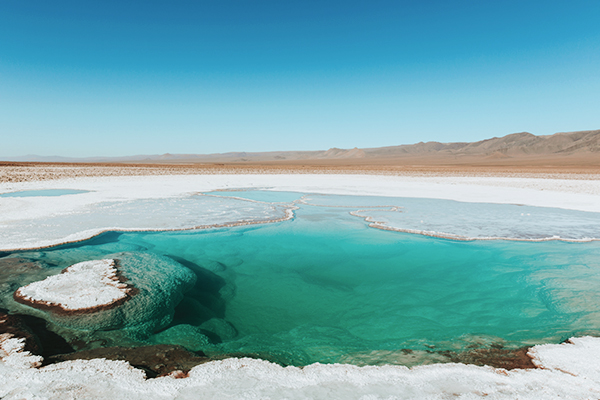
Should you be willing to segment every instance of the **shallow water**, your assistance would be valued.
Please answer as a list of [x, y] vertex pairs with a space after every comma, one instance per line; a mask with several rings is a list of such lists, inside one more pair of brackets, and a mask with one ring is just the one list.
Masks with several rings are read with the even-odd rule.
[[[201, 350], [209, 354], [252, 354], [287, 364], [304, 365], [315, 362], [348, 362], [358, 364], [396, 363], [409, 365], [439, 361], [437, 350], [462, 350], [476, 346], [500, 345], [514, 348], [535, 343], [556, 342], [576, 334], [600, 332], [600, 317], [596, 290], [600, 285], [600, 243], [485, 241], [458, 241], [374, 229], [342, 207], [300, 205], [293, 220], [274, 224], [180, 232], [108, 233], [82, 243], [10, 255], [42, 262], [46, 269], [34, 277], [21, 277], [22, 285], [80, 261], [100, 258], [119, 251], [146, 252], [170, 257], [195, 272], [198, 278], [196, 285], [177, 306], [174, 319], [168, 330], [140, 339], [146, 343], [182, 344], [191, 350]], [[323, 205], [386, 205], [391, 199], [323, 195], [319, 202]], [[240, 197], [284, 202], [300, 198], [301, 194], [280, 194], [244, 192], [224, 192]], [[129, 339], [117, 332], [94, 332], [109, 345], [130, 344]], [[3, 307], [10, 307], [11, 290], [4, 290]]]
[[32, 197], [49, 196], [51, 197], [58, 196], [70, 195], [84, 193], [90, 192], [85, 190], [61, 189], [46, 189], [42, 190], [37, 190], [21, 191], [5, 193], [0, 194], [0, 197]]
[[226, 197], [237, 197], [255, 201], [275, 203], [290, 203], [301, 198], [304, 193], [294, 192], [283, 192], [263, 190], [233, 190], [229, 191], [220, 191], [208, 192], [208, 194]]

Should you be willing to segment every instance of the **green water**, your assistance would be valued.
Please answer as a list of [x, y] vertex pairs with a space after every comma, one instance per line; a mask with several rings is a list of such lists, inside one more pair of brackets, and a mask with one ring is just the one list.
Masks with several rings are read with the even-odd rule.
[[482, 241], [462, 242], [373, 229], [360, 219], [348, 215], [348, 209], [301, 206], [294, 220], [280, 223], [203, 231], [107, 234], [81, 244], [19, 254], [61, 268], [73, 263], [119, 251], [143, 251], [171, 257], [194, 271], [199, 281], [178, 306], [170, 329], [147, 339], [149, 343], [177, 343], [212, 355], [249, 353], [298, 365], [316, 362], [350, 362], [360, 364], [403, 363], [401, 349], [421, 351], [426, 355], [433, 350], [464, 349], [475, 344], [501, 344], [508, 347], [559, 341], [573, 335], [600, 332], [600, 300], [597, 296], [600, 280], [600, 243]]

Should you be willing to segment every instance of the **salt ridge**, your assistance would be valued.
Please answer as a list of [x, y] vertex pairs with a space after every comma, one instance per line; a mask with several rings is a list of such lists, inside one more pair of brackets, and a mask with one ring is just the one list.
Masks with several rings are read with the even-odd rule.
[[[49, 214], [50, 219], [57, 216], [63, 220], [44, 219], [44, 216], [34, 216], [26, 215], [18, 219], [5, 219], [3, 231], [0, 226], [0, 251], [14, 251], [36, 249], [86, 240], [108, 231], [131, 232], [175, 231], [207, 229], [282, 222], [293, 218], [296, 207], [291, 204], [277, 205], [240, 198], [228, 198], [242, 203], [258, 205], [250, 208], [235, 204], [225, 203], [218, 206], [214, 204], [199, 208], [199, 203], [193, 198], [198, 197], [211, 198], [218, 197], [193, 192], [183, 194], [175, 199], [163, 198], [160, 207], [156, 205], [156, 199], [145, 197], [137, 200], [145, 203], [132, 208], [131, 200], [113, 201], [109, 202], [103, 201], [97, 209], [93, 208], [94, 203], [87, 204], [78, 211], [76, 207], [69, 213], [57, 212]], [[121, 209], [118, 222], [124, 225], [110, 227], [110, 221], [116, 221], [115, 216], [109, 217], [101, 213], [106, 209]], [[73, 233], [65, 229], [68, 225], [69, 220], [72, 229], [90, 228], [90, 225], [101, 225], [90, 229], [83, 229]], [[147, 210], [148, 201], [154, 201], [155, 210]], [[50, 202], [44, 206], [52, 212], [55, 205]], [[25, 232], [21, 227], [29, 225], [29, 229]], [[72, 223], [74, 217], [79, 219], [76, 224]], [[32, 229], [40, 219], [37, 229]], [[233, 211], [237, 207], [241, 212]], [[141, 215], [139, 210], [146, 210]], [[91, 220], [89, 215], [96, 215]], [[2, 220], [0, 207], [0, 224]]]
[[[361, 209], [355, 211], [349, 212], [349, 214], [363, 219], [368, 222], [370, 227], [383, 230], [408, 233], [417, 234], [425, 236], [464, 241], [487, 240], [503, 240], [512, 241], [535, 242], [556, 241], [575, 242], [585, 242], [600, 241], [600, 238], [582, 238], [578, 239], [568, 238], [563, 238], [559, 236], [553, 236], [542, 238], [519, 238], [495, 236], [481, 237], [473, 237], [444, 232], [432, 231], [404, 228], [394, 226], [390, 226], [387, 222], [379, 221], [370, 216], [361, 214], [371, 210], [365, 209]], [[389, 209], [384, 211], [398, 211], [396, 210], [402, 207], [388, 207]], [[371, 207], [372, 209], [377, 207]]]
[[199, 230], [222, 228], [283, 222], [294, 218], [294, 211], [298, 208], [291, 206], [283, 209], [284, 217], [276, 218], [253, 220], [240, 220], [233, 222], [227, 222], [214, 224], [200, 225], [192, 225], [180, 228], [147, 228], [143, 227], [135, 228], [111, 227], [96, 229], [90, 229], [78, 232], [57, 240], [38, 240], [31, 244], [26, 246], [18, 247], [19, 245], [11, 243], [3, 245], [6, 247], [0, 247], [0, 251], [7, 252], [42, 249], [59, 245], [75, 243], [85, 241], [107, 232], [159, 232], [176, 231]]

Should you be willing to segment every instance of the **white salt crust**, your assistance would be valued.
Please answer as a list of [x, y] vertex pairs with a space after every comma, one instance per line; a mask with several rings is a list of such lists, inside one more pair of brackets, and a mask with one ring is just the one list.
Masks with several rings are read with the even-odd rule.
[[11, 333], [0, 334], [0, 361], [6, 364], [9, 368], [18, 369], [36, 368], [42, 365], [43, 358], [40, 356], [36, 356], [27, 351], [24, 351], [25, 342], [25, 338], [15, 338]]
[[57, 399], [74, 398], [97, 399], [103, 398], [128, 399], [323, 399], [510, 399], [600, 399], [600, 338], [587, 337], [575, 338], [564, 344], [535, 346], [530, 352], [538, 369], [508, 370], [459, 364], [439, 364], [408, 368], [400, 366], [380, 366], [358, 367], [350, 365], [333, 364], [327, 365], [315, 364], [302, 368], [281, 366], [260, 360], [234, 358], [212, 362], [194, 367], [187, 378], [176, 379], [172, 376], [146, 380], [143, 372], [122, 361], [110, 361], [103, 359], [69, 361], [38, 368], [39, 358], [21, 352], [23, 342], [3, 335], [0, 339], [0, 349], [9, 348], [9, 352], [0, 350], [0, 397], [4, 399]]
[[[491, 177], [424, 177], [357, 175], [297, 175], [293, 174], [255, 175], [174, 175], [122, 177], [88, 177], [59, 180], [15, 183], [0, 183], [0, 193], [23, 190], [62, 189], [88, 190], [90, 193], [53, 197], [12, 197], [0, 198], [0, 250], [34, 248], [86, 239], [103, 231], [118, 228], [109, 226], [104, 229], [89, 229], [82, 225], [80, 230], [60, 239], [45, 237], [43, 232], [30, 232], [32, 239], [25, 244], [13, 242], [10, 234], [2, 235], [3, 229], [8, 233], [8, 227], [17, 225], [27, 229], [27, 224], [33, 220], [84, 212], [91, 206], [103, 203], [118, 203], [143, 199], [176, 198], [194, 193], [237, 188], [251, 188], [309, 193], [431, 198], [473, 202], [508, 204], [518, 204], [595, 212], [600, 212], [600, 180], [593, 180]], [[149, 227], [139, 226], [127, 230], [144, 230]]]
[[58, 308], [67, 311], [85, 310], [109, 305], [127, 297], [130, 290], [127, 285], [119, 281], [115, 264], [115, 260], [108, 259], [81, 262], [73, 265], [64, 270], [61, 274], [51, 276], [41, 281], [35, 282], [17, 289], [15, 295], [28, 303], [35, 303]]

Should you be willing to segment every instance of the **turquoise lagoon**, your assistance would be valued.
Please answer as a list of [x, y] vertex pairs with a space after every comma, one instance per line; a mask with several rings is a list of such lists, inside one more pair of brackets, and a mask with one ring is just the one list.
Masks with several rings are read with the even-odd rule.
[[[104, 340], [103, 345], [158, 343], [180, 344], [194, 351], [201, 350], [212, 356], [249, 354], [287, 364], [347, 362], [361, 365], [390, 363], [411, 364], [434, 362], [436, 351], [449, 350], [461, 351], [476, 346], [500, 346], [512, 348], [541, 343], [555, 343], [572, 336], [600, 333], [600, 242], [480, 240], [462, 241], [375, 229], [348, 212], [362, 207], [383, 213], [383, 206], [424, 203], [437, 213], [445, 207], [463, 207], [446, 201], [370, 197], [308, 195], [298, 204], [294, 219], [278, 223], [176, 232], [109, 232], [84, 242], [39, 250], [3, 255], [38, 261], [53, 274], [76, 262], [99, 258], [115, 252], [133, 251], [169, 257], [196, 274], [197, 282], [176, 307], [173, 322], [165, 329], [150, 336], [129, 338], [117, 332], [98, 333]], [[575, 220], [572, 230], [584, 229], [586, 238], [592, 234], [598, 218], [596, 214], [528, 207], [518, 209], [518, 216], [539, 212], [545, 216], [555, 214], [548, 222], [550, 229], [557, 220], [563, 235], [570, 230], [566, 220]], [[243, 197], [256, 201], [289, 202], [299, 199], [303, 194], [250, 191], [246, 192], [214, 192], [213, 195]], [[511, 212], [515, 206], [479, 205], [466, 208], [479, 208], [483, 214]], [[413, 353], [413, 360], [404, 356]]]

